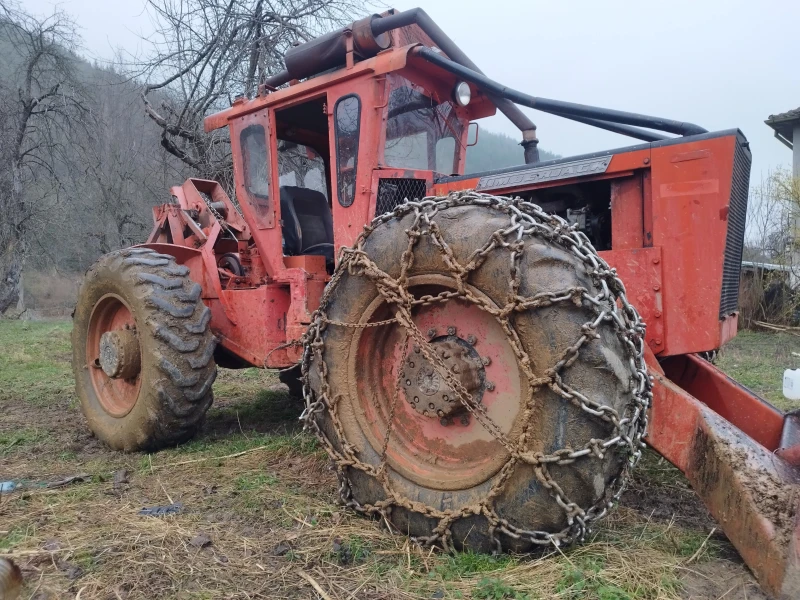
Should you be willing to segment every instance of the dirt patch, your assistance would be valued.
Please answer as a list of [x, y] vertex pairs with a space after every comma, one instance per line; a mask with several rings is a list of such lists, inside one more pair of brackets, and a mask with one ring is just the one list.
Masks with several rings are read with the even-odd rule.
[[621, 500], [622, 504], [633, 508], [646, 518], [664, 522], [672, 522], [684, 527], [709, 532], [718, 525], [693, 490], [684, 475], [676, 468], [653, 451], [648, 450], [633, 473]]
[[726, 600], [769, 600], [769, 597], [762, 592], [754, 578], [742, 564], [723, 560], [716, 560], [703, 564], [689, 566], [681, 569], [681, 578], [684, 588], [682, 596], [685, 600], [718, 600], [722, 597]]

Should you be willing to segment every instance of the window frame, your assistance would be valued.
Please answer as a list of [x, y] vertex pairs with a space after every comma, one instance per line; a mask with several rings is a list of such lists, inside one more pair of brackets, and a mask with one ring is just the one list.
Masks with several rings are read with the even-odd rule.
[[[273, 180], [277, 167], [274, 149], [273, 132], [270, 123], [270, 116], [263, 110], [240, 118], [230, 124], [231, 147], [234, 154], [234, 169], [236, 196], [243, 212], [248, 216], [252, 228], [261, 230], [274, 228], [277, 217], [274, 194], [276, 184]], [[251, 189], [246, 167], [254, 164], [249, 158], [250, 154], [246, 151], [248, 143], [252, 143], [251, 139], [261, 134], [256, 128], [263, 129], [267, 161], [265, 167], [267, 180], [266, 195]]]
[[[242, 162], [243, 182], [245, 190], [251, 196], [269, 201], [270, 199], [270, 183], [271, 171], [268, 132], [266, 128], [260, 123], [252, 123], [243, 128], [239, 133], [239, 146], [241, 150], [242, 158]], [[250, 162], [249, 155], [246, 151], [247, 146], [246, 143], [250, 137], [256, 137], [260, 134], [254, 133], [256, 129], [261, 129], [261, 136], [264, 142], [264, 152], [266, 175], [265, 179], [267, 187], [267, 194], [265, 195], [254, 191], [250, 186], [251, 180], [248, 174]]]
[[[470, 119], [468, 109], [448, 100], [440, 85], [428, 77], [424, 77], [416, 72], [411, 72], [407, 69], [402, 69], [388, 74], [385, 81], [385, 90], [386, 98], [382, 114], [382, 123], [380, 137], [380, 160], [385, 168], [400, 169], [423, 170], [443, 175], [462, 174], [466, 161], [467, 141]], [[447, 121], [453, 118], [461, 122], [463, 129], [458, 136], [455, 131], [450, 130], [452, 134], [445, 137], [455, 139], [454, 157], [452, 170], [447, 172], [438, 171], [436, 162], [436, 143], [431, 147], [428, 157], [428, 166], [424, 169], [415, 167], [392, 165], [386, 158], [386, 146], [389, 141], [388, 134], [390, 105], [392, 93], [401, 87], [408, 87], [421, 94], [431, 101], [431, 108], [436, 109], [447, 101], [452, 106], [452, 113], [447, 117]]]
[[[361, 127], [362, 111], [362, 103], [359, 95], [355, 93], [350, 93], [337, 99], [333, 110], [334, 132], [334, 139], [336, 159], [336, 194], [338, 203], [345, 208], [352, 206], [355, 201], [356, 191], [356, 184], [358, 173], [358, 166], [359, 160]], [[353, 178], [354, 186], [352, 197], [347, 201], [342, 198], [341, 187], [341, 165], [339, 123], [337, 115], [340, 103], [354, 97], [358, 104], [358, 109], [356, 122], [357, 124], [355, 137], [356, 141], [354, 156], [353, 171]]]

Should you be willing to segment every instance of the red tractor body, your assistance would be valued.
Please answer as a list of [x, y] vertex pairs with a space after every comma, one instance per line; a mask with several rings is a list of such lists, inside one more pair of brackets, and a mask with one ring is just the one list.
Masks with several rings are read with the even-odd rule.
[[[294, 364], [302, 353], [298, 347], [277, 348], [301, 339], [328, 277], [323, 256], [284, 254], [280, 195], [279, 140], [303, 145], [321, 158], [334, 199], [331, 203], [334, 248], [351, 245], [367, 223], [406, 197], [420, 197], [467, 189], [539, 199], [569, 194], [609, 206], [607, 245], [597, 249], [616, 268], [646, 322], [648, 345], [658, 357], [716, 350], [736, 334], [739, 278], [750, 167], [748, 144], [741, 132], [733, 130], [652, 143], [476, 175], [460, 175], [465, 165], [469, 121], [495, 113], [488, 99], [477, 90], [468, 107], [454, 107], [453, 129], [437, 142], [454, 141], [448, 160], [449, 174], [411, 164], [428, 156], [386, 157], [389, 104], [393, 80], [425, 91], [431, 98], [449, 98], [458, 78], [445, 72], [432, 74], [430, 65], [414, 57], [414, 45], [391, 49], [346, 69], [317, 77], [248, 101], [239, 100], [229, 109], [206, 119], [206, 130], [229, 126], [233, 149], [236, 193], [243, 219], [217, 183], [193, 180], [171, 190], [178, 203], [155, 208], [156, 226], [145, 245], [176, 244], [185, 264], [203, 274], [203, 297], [213, 309], [215, 329], [223, 347], [252, 365], [283, 368]], [[349, 98], [359, 101], [361, 116], [354, 181], [342, 181], [343, 172], [336, 166], [337, 146], [335, 107]], [[266, 163], [268, 192], [261, 197], [246, 185], [250, 151], [241, 145], [244, 132], [264, 131], [264, 139], [258, 149]], [[183, 210], [210, 212], [202, 195], [224, 205], [228, 233], [210, 216], [203, 233], [180, 216]], [[240, 277], [216, 266], [220, 256], [234, 252], [246, 268]], [[294, 126], [291, 114], [313, 114], [316, 131]], [[341, 186], [348, 186], [346, 206], [337, 198]], [[390, 185], [396, 189], [397, 201], [385, 191]]]

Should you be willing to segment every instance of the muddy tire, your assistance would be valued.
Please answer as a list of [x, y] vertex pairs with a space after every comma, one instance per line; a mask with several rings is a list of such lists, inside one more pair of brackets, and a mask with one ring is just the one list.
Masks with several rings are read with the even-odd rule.
[[[614, 442], [605, 450], [542, 466], [519, 458], [471, 412], [453, 404], [453, 392], [420, 353], [420, 347], [398, 322], [370, 328], [362, 325], [391, 319], [396, 310], [376, 284], [376, 270], [340, 267], [311, 332], [305, 358], [308, 380], [314, 393], [305, 421], [316, 432], [333, 459], [345, 484], [344, 500], [349, 506], [370, 514], [383, 514], [398, 531], [423, 541], [479, 551], [527, 551], [536, 546], [570, 543], [585, 536], [584, 524], [604, 513], [619, 490], [621, 478], [639, 445]], [[522, 454], [555, 456], [613, 439], [618, 431], [612, 423], [594, 416], [547, 385], [533, 385], [509, 341], [515, 337], [530, 361], [535, 378], [545, 377], [597, 316], [597, 307], [580, 297], [510, 314], [510, 337], [492, 312], [510, 301], [511, 247], [491, 249], [484, 261], [467, 276], [465, 288], [478, 304], [455, 294], [459, 287], [447, 258], [423, 226], [404, 285], [415, 299], [453, 294], [449, 300], [416, 304], [410, 312], [416, 327], [479, 404]], [[562, 383], [590, 398], [589, 405], [632, 418], [643, 401], [631, 351], [613, 323], [602, 322], [595, 337], [581, 347], [576, 361], [558, 370]], [[581, 287], [595, 297], [603, 286], [574, 252], [546, 236], [525, 234], [523, 258], [518, 262], [519, 296], [527, 298]], [[433, 218], [455, 261], [466, 266], [497, 232], [509, 227], [509, 213], [457, 199], [437, 210]], [[397, 281], [415, 222], [415, 213], [400, 208], [393, 217], [381, 217], [360, 248], [380, 271]]]
[[303, 381], [302, 379], [301, 364], [294, 365], [296, 366], [281, 370], [278, 373], [279, 381], [288, 387], [289, 396], [293, 399], [303, 400]]
[[201, 286], [190, 279], [188, 268], [177, 264], [173, 257], [144, 248], [130, 248], [105, 255], [90, 268], [82, 284], [73, 316], [73, 371], [76, 383], [76, 392], [89, 425], [96, 436], [114, 449], [125, 451], [155, 450], [176, 445], [192, 437], [198, 430], [213, 399], [212, 387], [217, 371], [213, 357], [216, 341], [209, 327], [211, 313], [201, 300]]

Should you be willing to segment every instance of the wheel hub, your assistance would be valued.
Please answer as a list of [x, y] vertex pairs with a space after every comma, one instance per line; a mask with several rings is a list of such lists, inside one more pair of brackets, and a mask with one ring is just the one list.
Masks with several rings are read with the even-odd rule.
[[99, 349], [99, 364], [103, 371], [108, 377], [116, 379], [130, 379], [138, 375], [141, 368], [140, 350], [137, 336], [134, 330], [127, 329], [104, 332], [100, 338]]
[[[466, 408], [457, 395], [430, 362], [426, 359], [419, 346], [414, 346], [405, 358], [403, 374], [401, 378], [407, 401], [419, 413], [430, 418], [442, 420], [442, 425], [448, 425], [451, 418], [466, 412]], [[461, 384], [476, 401], [480, 402], [483, 394], [485, 375], [484, 364], [471, 342], [455, 336], [455, 328], [451, 327], [448, 331], [448, 335], [435, 337], [429, 343], [446, 368]]]

